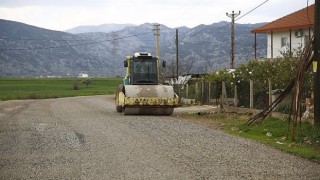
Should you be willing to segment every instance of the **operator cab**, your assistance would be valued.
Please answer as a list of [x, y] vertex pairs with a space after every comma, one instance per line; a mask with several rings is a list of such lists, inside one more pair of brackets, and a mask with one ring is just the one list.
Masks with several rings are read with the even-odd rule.
[[[158, 57], [154, 57], [149, 53], [144, 53], [138, 52], [140, 53], [135, 53], [134, 56], [127, 56], [127, 60], [125, 61], [124, 62], [124, 67], [127, 67], [127, 74], [124, 80], [124, 84], [127, 85], [129, 84], [134, 85], [155, 85], [159, 84], [159, 62], [160, 62]], [[164, 60], [162, 63], [162, 67], [165, 67], [166, 63]]]
[[135, 85], [144, 84], [158, 84], [158, 71], [157, 64], [158, 58], [154, 57], [152, 57], [150, 53], [135, 53], [135, 54], [132, 60], [131, 73], [131, 84]]

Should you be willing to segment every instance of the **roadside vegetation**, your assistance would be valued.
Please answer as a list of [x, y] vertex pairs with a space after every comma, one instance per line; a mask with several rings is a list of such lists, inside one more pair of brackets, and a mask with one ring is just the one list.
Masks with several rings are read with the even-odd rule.
[[224, 113], [218, 113], [212, 114], [185, 114], [181, 117], [186, 118], [196, 122], [215, 127], [224, 131], [230, 134], [250, 139], [252, 139], [279, 149], [320, 163], [320, 127], [315, 127], [309, 124], [303, 122], [297, 130], [300, 131], [296, 135], [295, 141], [291, 144], [290, 137], [291, 132], [288, 132], [288, 120], [281, 120], [274, 118], [267, 118], [264, 122], [255, 125], [247, 126], [247, 121], [250, 117], [245, 115], [241, 115]]
[[122, 78], [92, 78], [88, 79], [76, 78], [0, 78], [0, 100], [4, 101], [7, 100], [33, 99], [38, 99], [55, 98], [77, 96], [102, 95], [109, 94], [114, 94], [116, 88], [121, 82]]
[[[255, 140], [293, 154], [316, 161], [320, 164], [320, 127], [306, 122], [298, 122], [289, 121], [289, 119], [281, 120], [269, 117], [258, 123], [248, 126], [247, 123], [250, 117], [237, 114], [218, 113], [212, 114], [204, 114], [200, 116], [196, 114], [192, 115], [185, 115], [186, 117], [195, 121], [204, 121], [208, 124], [212, 124], [228, 133], [239, 136]], [[257, 100], [254, 108], [260, 109], [265, 107], [263, 96], [268, 95], [269, 81], [271, 82], [271, 89], [275, 90], [280, 89], [285, 89], [296, 75], [299, 61], [302, 53], [299, 49], [292, 57], [289, 53], [283, 53], [283, 58], [279, 58], [271, 60], [253, 60], [241, 65], [236, 69], [231, 71], [223, 69], [213, 72], [206, 77], [209, 81], [214, 82], [225, 81], [228, 90], [237, 87], [239, 102], [238, 106], [244, 106], [249, 102], [241, 102], [246, 99], [241, 99], [248, 90], [250, 80], [254, 81], [253, 91]], [[305, 103], [305, 98], [310, 98], [313, 90], [313, 74], [310, 67], [305, 73], [301, 90], [301, 100], [302, 98], [301, 112], [305, 112], [306, 108]], [[291, 111], [291, 104], [284, 104], [286, 108], [280, 108], [275, 110], [283, 113], [287, 113]], [[234, 97], [231, 90], [231, 97]]]

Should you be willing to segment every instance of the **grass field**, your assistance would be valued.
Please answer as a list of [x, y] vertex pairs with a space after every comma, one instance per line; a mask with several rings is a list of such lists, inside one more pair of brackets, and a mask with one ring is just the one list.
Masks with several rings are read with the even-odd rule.
[[[56, 98], [63, 97], [80, 96], [95, 95], [114, 94], [117, 86], [122, 83], [122, 78], [94, 78], [88, 87], [81, 82], [85, 79], [75, 78], [0, 78], [0, 100], [5, 101], [3, 100], [26, 99], [35, 99]], [[76, 90], [75, 85], [78, 89]]]

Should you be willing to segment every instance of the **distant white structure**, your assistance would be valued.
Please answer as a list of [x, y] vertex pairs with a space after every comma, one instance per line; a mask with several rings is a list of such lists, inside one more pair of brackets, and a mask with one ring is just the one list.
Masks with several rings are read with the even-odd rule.
[[81, 78], [88, 78], [89, 76], [89, 75], [83, 72], [81, 72], [78, 77]]

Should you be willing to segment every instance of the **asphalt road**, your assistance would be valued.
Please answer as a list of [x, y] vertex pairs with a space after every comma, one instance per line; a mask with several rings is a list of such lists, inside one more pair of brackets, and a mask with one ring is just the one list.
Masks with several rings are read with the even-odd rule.
[[0, 179], [320, 179], [320, 164], [315, 163], [286, 153], [256, 142], [232, 136], [218, 130], [173, 117], [163, 116], [125, 116], [115, 111], [113, 96], [93, 96], [89, 97], [80, 97], [39, 100], [8, 101], [0, 102]]

